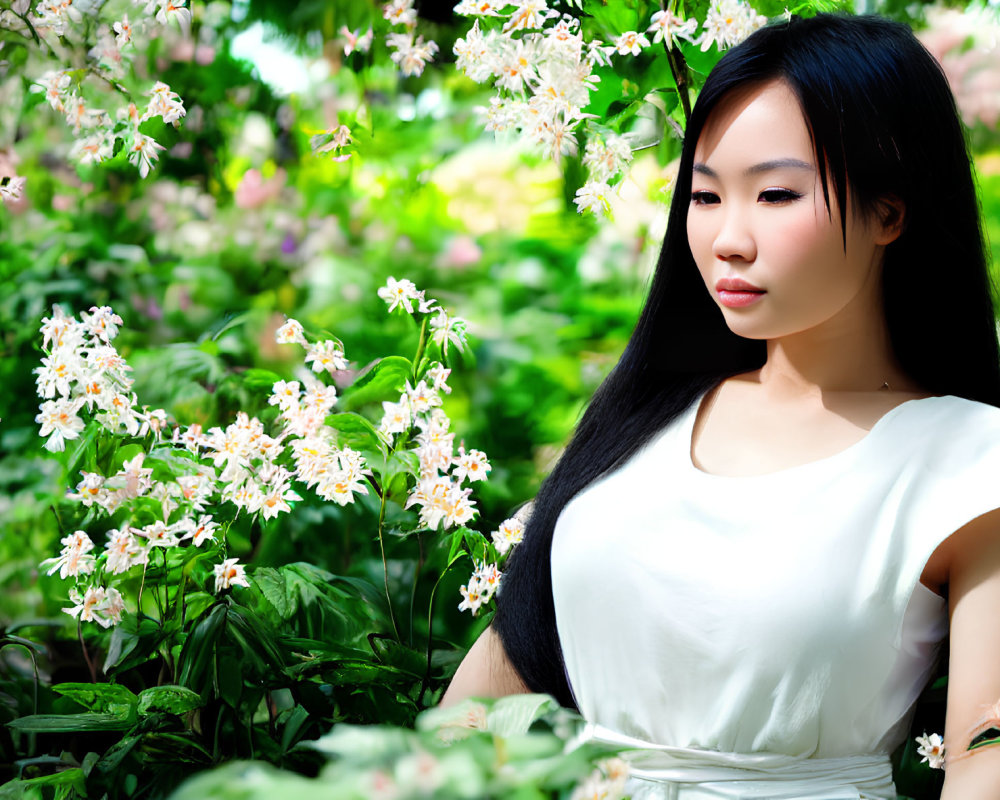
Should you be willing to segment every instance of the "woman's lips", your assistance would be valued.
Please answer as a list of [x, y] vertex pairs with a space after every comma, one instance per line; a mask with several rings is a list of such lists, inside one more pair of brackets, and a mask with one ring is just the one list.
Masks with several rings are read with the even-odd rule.
[[735, 308], [743, 307], [753, 304], [762, 298], [766, 291], [742, 279], [736, 278], [723, 278], [717, 282], [715, 288], [721, 304], [726, 307]]

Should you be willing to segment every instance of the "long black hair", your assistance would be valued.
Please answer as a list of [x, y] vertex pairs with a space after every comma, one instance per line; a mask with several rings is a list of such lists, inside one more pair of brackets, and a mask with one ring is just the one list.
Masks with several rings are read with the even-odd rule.
[[1000, 407], [1000, 362], [980, 215], [966, 142], [952, 95], [940, 67], [905, 25], [878, 18], [823, 14], [809, 19], [792, 18], [763, 28], [727, 53], [708, 77], [689, 120], [665, 238], [645, 305], [622, 357], [592, 399], [561, 459], [540, 488], [522, 543], [514, 550], [504, 575], [493, 624], [512, 663], [530, 690], [550, 693], [566, 706], [574, 707], [557, 633], [551, 583], [550, 556], [554, 525], [565, 504], [596, 479], [618, 467], [698, 397], [725, 377], [761, 367], [765, 359], [765, 342], [740, 338], [731, 332], [699, 276], [686, 237], [694, 148], [708, 117], [730, 92], [782, 79], [795, 93], [810, 131], [828, 209], [830, 188], [837, 199], [845, 237], [848, 205], [860, 216], [881, 213], [887, 197], [901, 202], [905, 217], [901, 235], [885, 248], [882, 279], [884, 309], [894, 354], [907, 374], [928, 393], [955, 395]]

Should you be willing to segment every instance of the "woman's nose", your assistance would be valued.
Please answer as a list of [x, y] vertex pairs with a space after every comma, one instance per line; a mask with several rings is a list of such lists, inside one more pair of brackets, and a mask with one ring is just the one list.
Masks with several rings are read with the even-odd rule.
[[756, 243], [751, 228], [750, 221], [746, 212], [732, 205], [723, 211], [721, 224], [713, 243], [713, 255], [721, 260], [753, 261], [756, 257]]

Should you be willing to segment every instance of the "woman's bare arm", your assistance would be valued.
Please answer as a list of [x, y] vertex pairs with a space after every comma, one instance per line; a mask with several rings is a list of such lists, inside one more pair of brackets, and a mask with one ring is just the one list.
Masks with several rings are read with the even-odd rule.
[[493, 698], [513, 694], [530, 692], [509, 660], [499, 637], [491, 628], [487, 628], [476, 641], [461, 663], [440, 704], [441, 707], [451, 706], [469, 697], [486, 697]]
[[[949, 596], [951, 605], [951, 648], [945, 733], [946, 769], [942, 800], [998, 800], [1000, 796], [1000, 740], [991, 737], [988, 731], [999, 726], [982, 721], [993, 719], [1000, 711], [1000, 630], [997, 624], [997, 610], [1000, 606], [1000, 511], [993, 511], [973, 521], [950, 538]], [[978, 749], [969, 750], [970, 740], [983, 731], [989, 743]]]

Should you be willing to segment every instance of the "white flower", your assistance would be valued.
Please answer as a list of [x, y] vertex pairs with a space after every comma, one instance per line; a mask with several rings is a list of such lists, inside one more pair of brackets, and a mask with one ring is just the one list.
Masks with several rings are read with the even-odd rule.
[[509, 0], [461, 0], [454, 8], [454, 13], [459, 15], [468, 16], [498, 16], [500, 10], [509, 4]]
[[83, 621], [93, 621], [105, 628], [120, 622], [124, 608], [124, 603], [121, 595], [115, 588], [89, 587], [84, 595], [80, 595], [79, 591], [75, 589], [70, 592], [70, 600], [75, 603], [74, 607], [61, 609], [66, 613]]
[[421, 75], [426, 64], [432, 60], [434, 55], [438, 52], [438, 45], [433, 41], [424, 42], [423, 37], [419, 35], [415, 42], [412, 33], [398, 34], [389, 33], [386, 39], [388, 45], [392, 51], [390, 55], [391, 60], [398, 65], [403, 76], [417, 76]]
[[161, 81], [157, 81], [150, 93], [150, 100], [142, 119], [149, 119], [156, 116], [160, 116], [164, 122], [176, 125], [180, 118], [184, 117], [186, 112], [179, 96], [171, 90], [169, 86]]
[[105, 568], [113, 574], [119, 574], [126, 571], [136, 564], [148, 563], [148, 550], [138, 543], [134, 536], [128, 528], [109, 531], [105, 549], [107, 557]]
[[503, 33], [508, 34], [516, 30], [539, 29], [543, 27], [545, 20], [553, 16], [558, 16], [557, 12], [550, 11], [547, 7], [547, 0], [512, 0], [506, 4], [518, 6], [503, 27]]
[[23, 176], [13, 176], [0, 179], [0, 198], [4, 201], [15, 201], [20, 200], [23, 194], [27, 179]]
[[412, 281], [405, 279], [398, 281], [390, 276], [387, 280], [386, 286], [379, 288], [377, 293], [379, 297], [389, 304], [390, 313], [399, 306], [403, 308], [409, 314], [413, 314], [413, 300], [420, 301], [423, 297], [423, 293], [417, 290]]
[[588, 142], [583, 160], [584, 165], [587, 166], [592, 180], [606, 183], [612, 178], [627, 167], [632, 158], [632, 149], [626, 137], [611, 134], [604, 139], [598, 138], [593, 138]]
[[348, 56], [355, 51], [362, 53], [366, 53], [370, 49], [373, 39], [373, 30], [370, 26], [365, 34], [360, 34], [360, 29], [350, 30], [346, 25], [341, 27], [339, 33], [345, 38], [344, 51], [344, 55]]
[[133, 134], [133, 140], [128, 153], [128, 161], [137, 167], [142, 178], [147, 177], [152, 167], [152, 162], [158, 160], [158, 150], [166, 149], [150, 137], [137, 131]]
[[459, 588], [464, 600], [458, 606], [459, 610], [469, 610], [475, 616], [481, 607], [489, 602], [497, 590], [502, 574], [498, 569], [496, 564], [477, 564], [468, 584]]
[[35, 422], [42, 424], [38, 435], [50, 437], [44, 446], [51, 452], [57, 452], [65, 450], [65, 441], [78, 438], [85, 426], [77, 414], [84, 402], [83, 397], [72, 400], [61, 399], [45, 401], [40, 408], [40, 412], [35, 418]]
[[945, 761], [945, 754], [942, 736], [936, 733], [928, 735], [926, 734], [914, 738], [918, 745], [917, 753], [922, 756], [921, 763], [927, 762], [930, 768], [939, 769], [944, 769]]
[[84, 369], [84, 363], [78, 352], [67, 348], [58, 348], [50, 356], [41, 358], [42, 366], [33, 370], [37, 374], [36, 383], [38, 395], [43, 398], [54, 398], [57, 394], [64, 398], [68, 398], [71, 393], [71, 384], [81, 379]]
[[447, 394], [451, 394], [451, 387], [447, 385], [446, 381], [452, 370], [446, 368], [439, 362], [433, 362], [426, 372], [426, 378], [432, 382], [432, 387], [434, 391], [438, 392], [442, 391]]
[[452, 473], [455, 480], [460, 483], [463, 479], [472, 482], [486, 480], [488, 474], [492, 468], [488, 461], [485, 453], [479, 450], [473, 449], [466, 453], [464, 447], [460, 447], [458, 456], [454, 459]]
[[406, 383], [404, 391], [408, 398], [410, 410], [415, 414], [423, 414], [428, 412], [431, 408], [441, 405], [442, 401], [440, 397], [435, 390], [427, 386], [426, 381], [422, 380], [415, 387], [411, 387], [408, 380]]
[[156, 20], [163, 25], [165, 25], [172, 21], [176, 21], [184, 34], [187, 35], [191, 25], [192, 15], [190, 9], [186, 8], [186, 0], [160, 0], [160, 8], [156, 15]]
[[403, 25], [410, 27], [417, 23], [417, 12], [413, 7], [413, 0], [390, 0], [383, 8], [383, 17], [392, 25]]
[[467, 344], [466, 321], [459, 317], [449, 317], [443, 309], [438, 309], [437, 313], [430, 321], [430, 327], [432, 331], [431, 337], [434, 342], [438, 344], [444, 354], [447, 354], [449, 342], [454, 344], [460, 351], [464, 351]]
[[654, 32], [653, 43], [667, 42], [668, 46], [679, 39], [683, 38], [691, 42], [694, 41], [697, 28], [697, 19], [684, 20], [668, 10], [660, 10], [653, 14], [647, 32]]
[[499, 76], [496, 85], [514, 92], [519, 92], [538, 81], [538, 74], [534, 63], [537, 58], [537, 47], [532, 40], [518, 39], [520, 40], [508, 40], [500, 54], [497, 72]]
[[504, 39], [495, 30], [484, 36], [479, 28], [477, 19], [464, 38], [457, 39], [452, 50], [456, 56], [456, 67], [464, 72], [472, 80], [479, 84], [500, 71], [498, 56], [503, 48]]
[[89, 313], [81, 312], [80, 317], [82, 326], [91, 336], [99, 339], [107, 344], [116, 337], [123, 322], [122, 318], [114, 313], [113, 309], [107, 306], [100, 307], [92, 306]]
[[79, 500], [85, 507], [91, 507], [99, 499], [105, 480], [100, 474], [81, 471], [83, 478], [77, 485], [75, 493], [67, 494], [67, 499]]
[[35, 84], [31, 86], [32, 91], [44, 91], [46, 99], [52, 108], [59, 112], [63, 112], [71, 81], [70, 76], [66, 70], [50, 71], [35, 81]]
[[622, 55], [630, 54], [636, 56], [640, 54], [643, 48], [651, 46], [649, 42], [644, 35], [635, 31], [628, 31], [615, 38], [614, 46], [618, 53]]
[[306, 346], [306, 342], [302, 325], [296, 319], [289, 319], [276, 331], [275, 338], [277, 343], [298, 343]]
[[217, 593], [234, 585], [249, 587], [250, 585], [245, 573], [245, 566], [238, 564], [238, 558], [229, 558], [214, 567], [215, 581], [215, 592]]
[[132, 38], [133, 29], [126, 12], [121, 21], [113, 23], [113, 29], [116, 35], [116, 43], [119, 49], [130, 43]]
[[133, 528], [132, 531], [135, 535], [146, 539], [148, 548], [159, 547], [173, 547], [178, 545], [180, 540], [177, 536], [173, 526], [169, 526], [161, 520], [158, 520], [141, 528]]
[[737, 45], [752, 33], [766, 24], [767, 18], [758, 14], [745, 0], [712, 0], [704, 25], [704, 32], [701, 38], [701, 50], [706, 51], [714, 44], [723, 49]]
[[498, 530], [493, 532], [491, 537], [498, 554], [503, 555], [513, 546], [519, 543], [523, 540], [524, 528], [524, 523], [515, 517], [506, 520], [499, 526]]
[[127, 498], [135, 498], [146, 494], [152, 487], [152, 469], [143, 467], [146, 453], [140, 452], [133, 459], [124, 461], [122, 468], [118, 473], [107, 481], [107, 485], [122, 489]]
[[109, 122], [107, 113], [103, 110], [89, 107], [79, 96], [71, 95], [66, 98], [64, 112], [67, 123], [73, 126], [73, 134], [78, 134], [82, 128], [106, 127]]
[[93, 542], [83, 530], [78, 531], [61, 539], [63, 547], [58, 557], [50, 558], [40, 563], [42, 567], [49, 567], [47, 574], [52, 575], [57, 569], [62, 579], [92, 573], [95, 567], [95, 557], [89, 554], [94, 547]]
[[611, 188], [607, 183], [600, 181], [589, 181], [577, 191], [574, 198], [579, 212], [587, 210], [597, 213], [607, 214], [609, 207], [608, 196], [611, 192]]
[[311, 345], [305, 359], [305, 363], [312, 362], [312, 370], [317, 373], [325, 370], [332, 375], [336, 371], [347, 369], [347, 363], [344, 357], [344, 352], [340, 344], [332, 340], [325, 340]]
[[35, 23], [36, 27], [44, 27], [49, 28], [58, 36], [64, 36], [68, 22], [77, 23], [82, 21], [83, 16], [80, 10], [74, 7], [72, 0], [42, 0], [38, 4], [35, 11], [36, 18]]
[[379, 430], [385, 434], [400, 433], [408, 429], [412, 423], [412, 415], [408, 395], [403, 394], [398, 403], [382, 402], [384, 411]]

